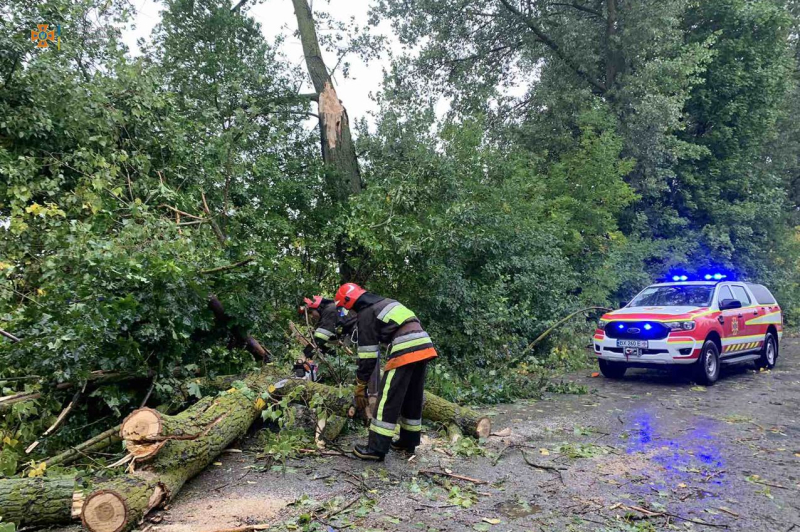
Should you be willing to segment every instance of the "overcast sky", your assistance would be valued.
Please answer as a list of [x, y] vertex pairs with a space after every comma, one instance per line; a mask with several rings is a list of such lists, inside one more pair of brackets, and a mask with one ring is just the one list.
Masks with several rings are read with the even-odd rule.
[[[351, 66], [348, 80], [338, 75], [335, 79], [338, 94], [348, 111], [351, 121], [367, 116], [367, 112], [377, 110], [376, 106], [369, 94], [378, 92], [383, 76], [382, 71], [384, 66], [388, 66], [388, 58], [384, 57], [366, 66], [357, 56], [351, 55], [349, 58]], [[267, 0], [250, 8], [249, 13], [261, 24], [264, 34], [269, 42], [273, 42], [276, 35], [282, 33], [287, 37], [282, 50], [290, 62], [305, 69], [301, 43], [294, 35], [297, 25], [291, 0]], [[161, 3], [153, 0], [131, 0], [137, 12], [132, 29], [128, 27], [123, 36], [133, 55], [138, 53], [137, 39], [142, 38], [148, 39], [154, 27], [160, 20]], [[335, 8], [337, 20], [348, 21], [354, 16], [357, 24], [362, 26], [366, 25], [368, 8], [371, 0], [332, 0], [330, 4], [317, 0], [313, 9], [329, 10], [331, 6]], [[324, 59], [329, 68], [336, 63], [336, 57], [323, 51]], [[382, 24], [378, 31], [391, 37], [391, 30], [388, 24]], [[399, 51], [400, 47], [396, 39], [392, 39], [394, 50]]]

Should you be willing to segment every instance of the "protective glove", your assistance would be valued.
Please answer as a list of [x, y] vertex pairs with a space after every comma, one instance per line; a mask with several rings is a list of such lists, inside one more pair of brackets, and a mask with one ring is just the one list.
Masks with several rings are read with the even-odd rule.
[[367, 394], [367, 381], [363, 381], [357, 378], [356, 381], [356, 385], [354, 389], [354, 397], [353, 402], [356, 407], [357, 413], [364, 415], [368, 413], [369, 402]]
[[304, 355], [306, 359], [312, 359], [315, 351], [313, 345], [309, 344], [304, 347], [303, 351], [303, 355]]

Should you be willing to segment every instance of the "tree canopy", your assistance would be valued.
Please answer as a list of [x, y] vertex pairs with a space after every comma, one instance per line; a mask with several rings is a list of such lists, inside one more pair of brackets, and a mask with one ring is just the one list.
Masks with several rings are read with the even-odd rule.
[[[386, 20], [409, 52], [391, 57], [382, 86], [375, 88], [380, 109], [372, 121], [350, 116], [358, 164], [336, 164], [320, 145], [318, 95], [302, 94], [308, 72], [281, 55], [281, 36], [266, 37], [248, 4], [221, 0], [164, 0], [161, 22], [140, 55], [131, 56], [119, 37], [131, 6], [114, 0], [0, 1], [0, 326], [24, 341], [0, 341], [0, 379], [36, 375], [52, 383], [84, 382], [98, 369], [156, 378], [156, 393], [168, 399], [180, 375], [233, 373], [254, 362], [230, 341], [232, 331], [249, 331], [272, 353], [286, 343], [286, 325], [303, 294], [332, 294], [343, 277], [359, 280], [375, 292], [401, 300], [416, 311], [434, 338], [449, 376], [469, 380], [477, 371], [504, 371], [524, 353], [529, 364], [539, 362], [553, 345], [526, 354], [529, 341], [570, 311], [585, 306], [612, 306], [676, 267], [690, 272], [716, 266], [771, 287], [791, 321], [800, 318], [800, 75], [799, 14], [795, 3], [778, 0], [375, 0], [369, 13], [374, 27]], [[17, 405], [0, 430], [16, 441], [29, 441], [43, 426], [16, 422], [58, 411], [58, 401]], [[33, 46], [29, 31], [43, 21], [66, 28], [60, 49]], [[114, 386], [96, 395], [115, 413], [142, 399], [134, 389]], [[370, 57], [384, 41], [374, 32], [341, 35], [351, 49]], [[21, 455], [20, 444], [5, 443], [0, 470]], [[508, 398], [513, 391], [482, 383], [482, 398]], [[209, 296], [217, 296], [228, 316], [221, 322], [208, 307]], [[435, 112], [442, 99], [450, 103], [447, 113]]]

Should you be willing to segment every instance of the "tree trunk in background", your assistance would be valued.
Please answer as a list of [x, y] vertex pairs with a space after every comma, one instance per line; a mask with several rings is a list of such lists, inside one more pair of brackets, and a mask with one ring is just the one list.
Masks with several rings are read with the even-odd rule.
[[[269, 353], [256, 339], [251, 336], [238, 325], [234, 325], [230, 331], [230, 337], [229, 348], [240, 347], [244, 347], [248, 352], [252, 354], [257, 361], [266, 362], [270, 360]], [[214, 315], [216, 323], [220, 326], [226, 327], [232, 318], [225, 313], [224, 306], [216, 296], [212, 294], [209, 298], [208, 306]]]
[[606, 16], [605, 48], [606, 46], [606, 74], [605, 87], [609, 90], [613, 89], [617, 78], [624, 68], [624, 62], [617, 38], [618, 29], [617, 27], [618, 21], [617, 0], [606, 0], [607, 11]]
[[[292, 0], [294, 7], [307, 68], [317, 95], [322, 157], [325, 164], [330, 191], [336, 203], [345, 203], [349, 197], [360, 193], [362, 187], [358, 160], [351, 134], [348, 115], [337, 94], [327, 68], [322, 57], [312, 12], [307, 0]], [[336, 242], [336, 252], [342, 282], [363, 282], [367, 274], [358, 270], [353, 263], [352, 257], [364, 254], [349, 249], [342, 234]]]

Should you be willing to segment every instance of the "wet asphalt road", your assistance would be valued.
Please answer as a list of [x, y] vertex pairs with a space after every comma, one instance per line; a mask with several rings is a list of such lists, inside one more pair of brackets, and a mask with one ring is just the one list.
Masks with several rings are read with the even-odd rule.
[[[588, 394], [549, 394], [542, 400], [503, 405], [487, 411], [493, 418], [494, 431], [510, 428], [510, 435], [490, 437], [484, 446], [485, 456], [461, 456], [431, 429], [414, 460], [391, 454], [383, 464], [368, 464], [338, 455], [290, 461], [286, 470], [263, 468], [252, 438], [241, 445], [245, 452], [223, 455], [217, 463], [187, 485], [170, 507], [142, 526], [157, 532], [210, 531], [256, 523], [270, 523], [270, 530], [304, 530], [301, 515], [310, 516], [316, 530], [391, 530], [590, 531], [649, 532], [665, 530], [800, 532], [800, 340], [785, 338], [776, 370], [756, 373], [750, 365], [725, 368], [718, 384], [707, 388], [656, 371], [634, 370], [622, 381], [590, 376], [591, 369], [564, 378]], [[480, 482], [471, 482], [419, 472], [448, 471]], [[364, 436], [351, 433], [341, 444], [345, 447]]]

